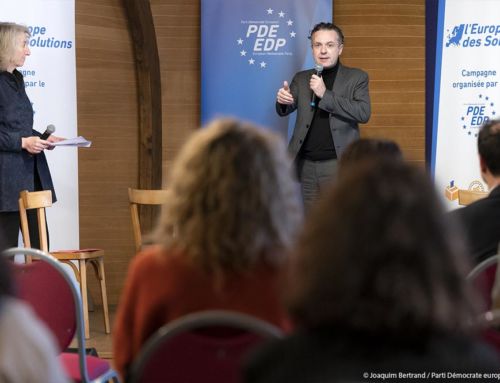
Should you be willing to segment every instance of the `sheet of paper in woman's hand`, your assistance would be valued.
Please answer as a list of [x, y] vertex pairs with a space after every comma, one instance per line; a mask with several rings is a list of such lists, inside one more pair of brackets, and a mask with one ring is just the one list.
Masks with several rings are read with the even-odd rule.
[[67, 139], [61, 141], [50, 143], [54, 146], [67, 146], [86, 147], [90, 147], [92, 143], [81, 136], [79, 136], [75, 138]]

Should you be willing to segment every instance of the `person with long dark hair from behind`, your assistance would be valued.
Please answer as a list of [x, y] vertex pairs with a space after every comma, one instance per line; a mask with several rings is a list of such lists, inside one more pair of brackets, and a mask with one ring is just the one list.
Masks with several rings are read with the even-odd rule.
[[252, 360], [246, 371], [246, 383], [286, 383], [354, 381], [358, 382], [381, 381], [381, 373], [392, 374], [393, 381], [426, 380], [427, 373], [460, 374], [454, 377], [465, 377], [467, 373], [498, 372], [500, 368], [498, 354], [477, 339], [472, 325], [476, 319], [474, 299], [466, 284], [465, 277], [468, 266], [462, 242], [454, 236], [454, 227], [446, 223], [442, 207], [431, 182], [423, 172], [401, 161], [364, 161], [344, 175], [324, 197], [307, 221], [296, 252], [291, 258], [290, 273], [286, 290], [286, 303], [298, 330], [291, 337], [271, 345]]
[[403, 155], [399, 146], [396, 142], [388, 139], [366, 138], [361, 138], [349, 144], [344, 151], [339, 163], [338, 170], [338, 176], [340, 177], [349, 172], [349, 168], [352, 166], [356, 166], [363, 161], [376, 161], [380, 160], [397, 161], [403, 161]]

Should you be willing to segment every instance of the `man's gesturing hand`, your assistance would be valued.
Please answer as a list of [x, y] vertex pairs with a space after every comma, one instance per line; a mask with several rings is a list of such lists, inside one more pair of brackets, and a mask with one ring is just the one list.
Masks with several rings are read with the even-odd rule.
[[277, 103], [285, 105], [289, 105], [294, 103], [294, 100], [292, 95], [287, 81], [284, 81], [284, 84], [282, 88], [280, 88], [277, 94]]

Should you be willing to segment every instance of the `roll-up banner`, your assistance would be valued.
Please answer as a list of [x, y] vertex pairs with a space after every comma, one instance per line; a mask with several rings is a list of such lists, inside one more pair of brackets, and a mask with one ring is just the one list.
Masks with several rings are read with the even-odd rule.
[[[26, 90], [34, 109], [34, 129], [43, 133], [50, 123], [56, 127], [55, 135], [67, 138], [77, 137], [75, 42], [75, 17], [74, 0], [2, 0], [0, 20], [18, 23], [28, 26], [31, 32], [30, 44], [31, 56], [27, 58], [24, 66], [18, 69], [24, 74]], [[64, 249], [77, 248], [79, 244], [78, 189], [78, 176], [77, 149], [73, 147], [58, 147], [53, 150], [45, 152], [48, 160], [58, 201], [47, 212], [51, 249]]]
[[201, 117], [203, 125], [215, 117], [230, 116], [248, 120], [281, 133], [286, 137], [289, 125], [293, 126], [289, 118], [279, 118], [275, 111], [276, 93], [286, 79], [289, 83], [296, 71], [314, 67], [308, 35], [313, 25], [321, 21], [332, 21], [332, 0], [258, 0], [254, 1], [238, 0], [201, 0], [201, 39], [202, 43], [201, 58]]
[[[437, 27], [428, 24], [427, 32], [436, 36], [435, 47], [435, 59], [431, 62], [427, 61], [427, 69], [434, 67], [434, 76], [427, 77], [429, 87], [433, 86], [433, 90], [428, 89], [428, 102], [432, 99], [432, 105], [427, 106], [428, 124], [432, 113], [432, 129], [427, 129], [427, 133], [430, 167], [437, 185], [450, 209], [458, 207], [459, 189], [487, 191], [487, 187], [481, 178], [477, 150], [477, 137], [480, 126], [489, 119], [499, 118], [500, 104], [500, 0], [440, 0], [437, 5], [435, 17], [431, 17], [428, 9], [427, 15], [428, 19], [437, 22]], [[433, 1], [427, 1], [428, 6]]]

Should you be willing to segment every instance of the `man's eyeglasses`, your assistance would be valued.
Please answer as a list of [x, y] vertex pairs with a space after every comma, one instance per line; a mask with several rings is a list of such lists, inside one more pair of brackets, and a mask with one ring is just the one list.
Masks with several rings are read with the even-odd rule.
[[324, 44], [316, 42], [312, 44], [313, 49], [318, 50], [320, 50], [324, 48], [324, 47], [329, 50], [331, 50], [342, 44], [331, 42]]

